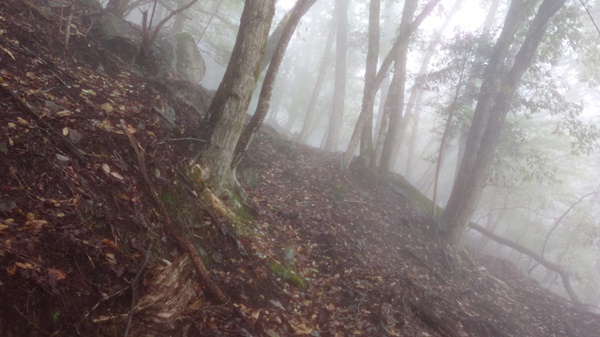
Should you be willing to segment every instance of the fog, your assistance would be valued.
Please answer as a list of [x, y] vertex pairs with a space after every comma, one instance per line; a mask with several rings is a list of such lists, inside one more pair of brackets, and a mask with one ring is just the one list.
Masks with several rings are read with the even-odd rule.
[[[600, 155], [596, 138], [599, 119], [600, 98], [597, 88], [600, 82], [598, 52], [600, 35], [578, 1], [568, 4], [568, 14], [556, 18], [551, 25], [559, 25], [544, 40], [538, 56], [544, 60], [527, 72], [507, 118], [507, 122], [487, 183], [472, 220], [497, 234], [526, 247], [563, 266], [574, 276], [574, 288], [591, 304], [600, 306], [600, 256], [599, 245], [600, 221], [599, 170]], [[468, 66], [482, 58], [474, 48], [469, 49], [468, 39], [478, 40], [491, 1], [465, 0], [442, 33], [438, 31], [450, 13], [451, 2], [438, 7], [411, 38], [406, 63], [406, 79], [403, 104], [405, 108], [411, 92], [420, 90], [420, 98], [406, 121], [398, 154], [394, 160], [394, 172], [402, 175], [424, 194], [432, 198], [436, 162], [448, 107], [456, 87], [459, 61], [463, 58]], [[314, 147], [322, 147], [327, 134], [334, 90], [335, 45], [329, 53], [325, 53], [328, 32], [335, 27], [334, 1], [320, 0], [314, 5], [301, 21], [288, 48], [276, 82], [267, 123], [291, 137]], [[238, 1], [202, 1], [186, 14], [185, 28], [197, 39], [208, 69], [201, 85], [214, 91], [219, 85], [233, 47], [243, 3]], [[365, 83], [365, 60], [367, 55], [369, 6], [367, 2], [349, 1], [348, 47], [343, 121], [337, 152], [346, 150], [361, 108]], [[457, 116], [452, 126], [439, 176], [437, 204], [443, 208], [451, 194], [456, 175], [461, 131], [468, 127], [475, 106], [466, 104], [457, 108]], [[508, 259], [558, 294], [565, 295], [559, 278], [524, 255], [498, 244], [471, 230], [467, 232], [467, 240], [471, 248]], [[402, 14], [403, 1], [382, 1], [379, 66], [393, 44]], [[305, 140], [299, 138], [318, 74], [324, 71], [324, 78]], [[500, 33], [508, 5], [506, 1], [500, 1], [484, 49], [489, 51]], [[373, 138], [376, 143], [385, 99], [382, 95], [395, 70], [393, 66], [376, 97], [374, 108]], [[437, 33], [442, 36], [424, 75], [427, 82], [415, 85], [428, 46]], [[292, 7], [295, 0], [279, 0], [277, 5], [272, 31]], [[600, 11], [595, 1], [587, 1], [593, 17], [600, 20]], [[132, 11], [127, 18], [133, 22], [141, 23], [140, 11]], [[263, 73], [248, 112], [252, 114], [255, 108]], [[519, 32], [517, 38], [523, 40], [525, 32]], [[475, 86], [482, 84], [475, 76]]]

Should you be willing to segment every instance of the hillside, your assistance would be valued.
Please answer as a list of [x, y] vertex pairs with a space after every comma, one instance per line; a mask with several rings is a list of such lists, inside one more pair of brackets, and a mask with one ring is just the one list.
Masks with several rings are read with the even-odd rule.
[[[247, 195], [245, 203], [233, 195], [222, 199], [237, 215], [225, 211], [197, 184], [195, 171], [186, 166], [191, 140], [202, 118], [187, 104], [176, 104], [174, 128], [156, 111], [165, 101], [178, 102], [161, 91], [161, 86], [129, 70], [85, 35], [87, 25], [75, 20], [69, 50], [64, 50], [64, 34], [59, 28], [60, 16], [44, 7], [44, 1], [4, 0], [0, 10], [0, 285], [0, 336], [462, 336], [545, 336], [595, 337], [600, 329], [600, 316], [580, 311], [527, 278], [511, 263], [472, 252], [474, 264], [459, 261], [440, 244], [432, 217], [355, 162], [348, 173], [339, 170], [339, 155], [296, 144], [266, 126], [259, 134], [238, 173]], [[228, 298], [223, 305], [211, 298], [170, 225], [174, 225], [199, 254], [212, 279]], [[108, 73], [98, 71], [99, 57], [112, 63]]]

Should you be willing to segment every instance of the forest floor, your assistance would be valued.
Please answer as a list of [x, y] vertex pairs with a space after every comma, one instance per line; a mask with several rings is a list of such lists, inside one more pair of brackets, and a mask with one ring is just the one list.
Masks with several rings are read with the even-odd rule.
[[[130, 314], [137, 299], [165, 290], [149, 287], [147, 281], [167, 264], [185, 254], [163, 228], [164, 219], [140, 176], [140, 161], [120, 124], [122, 119], [141, 148], [153, 183], [168, 211], [201, 253], [213, 280], [228, 296], [227, 304], [213, 304], [198, 285], [194, 296], [172, 324], [164, 324], [162, 332], [133, 330], [130, 336], [366, 336], [546, 336], [595, 337], [600, 329], [600, 316], [579, 310], [546, 290], [520, 272], [512, 263], [472, 252], [474, 264], [456, 258], [438, 240], [434, 218], [391, 188], [386, 180], [374, 176], [355, 162], [347, 173], [339, 169], [339, 156], [292, 142], [268, 127], [261, 130], [238, 173], [247, 193], [244, 220], [234, 223], [208, 215], [203, 204], [188, 191], [194, 188], [187, 177], [188, 141], [200, 122], [197, 114], [184, 104], [178, 105], [175, 128], [167, 128], [156, 110], [166, 98], [148, 82], [119, 65], [115, 59], [109, 74], [96, 72], [98, 56], [106, 53], [84, 34], [86, 25], [74, 21], [69, 51], [64, 51], [64, 33], [59, 29], [57, 15], [43, 9], [41, 1], [4, 0], [0, 10], [0, 336], [125, 336], [130, 323], [116, 318], [129, 317], [136, 323], [142, 310]], [[102, 329], [107, 317], [115, 318], [117, 329]], [[235, 198], [225, 201], [235, 206]]]

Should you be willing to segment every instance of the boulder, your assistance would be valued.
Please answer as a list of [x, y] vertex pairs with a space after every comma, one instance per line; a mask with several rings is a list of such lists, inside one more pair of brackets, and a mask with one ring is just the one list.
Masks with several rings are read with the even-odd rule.
[[[158, 69], [151, 69], [151, 73], [166, 77], [169, 73], [174, 74], [182, 80], [197, 84], [204, 78], [206, 71], [206, 66], [191, 34], [184, 32], [166, 37], [159, 37], [158, 41], [153, 45], [152, 56], [156, 62], [149, 62]], [[118, 56], [126, 63], [131, 65], [135, 62], [141, 43], [141, 28], [137, 29], [128, 22], [108, 13], [98, 19], [92, 27], [91, 33], [105, 48]]]
[[171, 71], [178, 75], [183, 80], [197, 84], [203, 79], [206, 73], [206, 66], [194, 39], [192, 35], [186, 32], [184, 32], [161, 39], [158, 43], [159, 48], [163, 51], [165, 57], [161, 57], [162, 61], [166, 62]]
[[139, 52], [139, 48], [141, 44], [141, 33], [124, 20], [118, 18], [110, 13], [106, 13], [99, 18], [92, 27], [91, 32], [92, 36], [98, 40], [105, 48], [115, 54], [128, 64], [133, 64]]

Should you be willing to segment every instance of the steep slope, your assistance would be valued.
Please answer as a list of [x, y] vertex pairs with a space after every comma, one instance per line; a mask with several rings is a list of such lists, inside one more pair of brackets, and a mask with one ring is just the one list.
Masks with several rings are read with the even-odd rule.
[[[200, 198], [194, 172], [184, 164], [201, 118], [192, 108], [165, 93], [159, 85], [133, 73], [85, 36], [86, 23], [74, 20], [69, 50], [64, 50], [64, 30], [59, 29], [60, 13], [52, 13], [44, 1], [5, 0], [0, 8], [0, 255], [0, 336], [526, 336], [594, 336], [600, 328], [599, 316], [578, 311], [532, 282], [509, 263], [488, 257], [475, 257], [476, 265], [463, 264], [442, 248], [431, 217], [356, 164], [347, 174], [338, 169], [339, 156], [293, 143], [268, 128], [261, 132], [239, 172], [249, 198], [245, 204], [233, 195], [225, 202], [240, 215], [220, 218], [210, 207], [210, 195]], [[204, 292], [206, 281], [198, 278], [184, 250], [166, 226], [172, 221], [199, 253], [212, 281], [229, 297], [225, 304], [217, 304]], [[176, 108], [174, 128], [159, 113], [167, 101]], [[110, 74], [96, 72], [99, 60], [111, 62]], [[149, 176], [152, 186], [145, 184], [144, 173]], [[153, 199], [153, 189], [161, 201]]]

